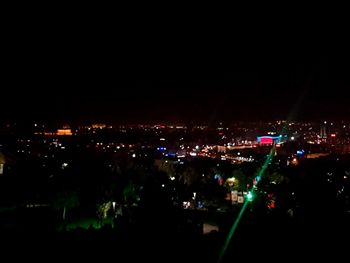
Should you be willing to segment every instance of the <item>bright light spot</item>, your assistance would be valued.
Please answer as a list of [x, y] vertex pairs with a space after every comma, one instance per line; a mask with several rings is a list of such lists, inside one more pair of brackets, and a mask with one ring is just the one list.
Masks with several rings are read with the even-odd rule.
[[253, 197], [252, 193], [250, 191], [247, 193], [247, 197], [248, 201], [252, 201]]
[[303, 155], [304, 154], [304, 150], [297, 150], [297, 154], [299, 155]]
[[68, 165], [68, 163], [64, 163], [63, 162], [62, 167], [67, 167]]
[[165, 138], [160, 138], [160, 141], [165, 141]]
[[199, 148], [199, 146], [197, 144], [195, 148], [198, 150]]
[[120, 146], [115, 147], [118, 149], [120, 149]]
[[136, 156], [135, 152], [133, 155], [132, 153], [132, 158], [135, 158]]
[[238, 152], [237, 155], [240, 156], [240, 152]]
[[184, 209], [188, 209], [190, 206], [190, 202], [185, 202], [187, 201], [183, 202], [183, 207]]
[[327, 124], [327, 121], [324, 121], [324, 124]]
[[164, 186], [166, 185], [162, 184], [162, 188], [166, 187]]
[[190, 156], [195, 157], [193, 156], [197, 156], [197, 153], [193, 152], [190, 152]]
[[236, 181], [235, 177], [230, 177], [232, 178], [229, 178], [225, 181], [229, 184], [228, 185], [232, 187], [233, 186], [235, 181]]
[[293, 136], [292, 135], [291, 140], [295, 140], [295, 137]]
[[173, 181], [175, 180], [175, 177], [170, 177], [170, 180]]

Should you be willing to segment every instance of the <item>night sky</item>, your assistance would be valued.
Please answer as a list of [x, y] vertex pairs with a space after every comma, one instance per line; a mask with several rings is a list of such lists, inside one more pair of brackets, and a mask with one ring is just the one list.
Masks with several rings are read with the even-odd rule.
[[57, 21], [48, 25], [40, 21], [12, 24], [5, 33], [5, 44], [1, 52], [2, 59], [1, 120], [32, 120], [80, 122], [100, 121], [133, 123], [138, 122], [209, 122], [244, 120], [263, 120], [286, 119], [293, 108], [296, 113], [295, 118], [303, 120], [324, 119], [350, 119], [349, 98], [349, 59], [346, 44], [332, 28], [321, 28], [290, 27], [283, 30], [261, 26], [245, 27], [235, 26], [222, 28], [206, 25], [177, 28], [176, 26], [163, 27], [138, 24], [131, 26], [120, 25], [115, 27], [99, 23], [76, 21], [72, 23]]

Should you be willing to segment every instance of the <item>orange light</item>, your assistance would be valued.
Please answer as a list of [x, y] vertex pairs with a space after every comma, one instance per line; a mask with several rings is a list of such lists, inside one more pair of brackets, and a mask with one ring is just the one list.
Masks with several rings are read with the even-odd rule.
[[71, 129], [58, 129], [56, 134], [61, 136], [62, 135], [72, 135]]

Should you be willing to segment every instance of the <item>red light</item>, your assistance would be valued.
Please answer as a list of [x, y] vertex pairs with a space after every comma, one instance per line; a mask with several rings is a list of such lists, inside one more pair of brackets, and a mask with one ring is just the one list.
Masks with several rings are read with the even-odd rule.
[[261, 141], [259, 141], [263, 144], [272, 144], [273, 143], [273, 139], [269, 137], [265, 137], [261, 138]]
[[269, 209], [274, 209], [275, 207], [275, 201], [272, 200], [272, 201], [267, 205]]

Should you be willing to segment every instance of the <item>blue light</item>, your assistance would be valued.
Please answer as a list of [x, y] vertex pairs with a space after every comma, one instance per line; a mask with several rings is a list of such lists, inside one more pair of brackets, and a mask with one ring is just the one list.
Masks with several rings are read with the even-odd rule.
[[200, 209], [204, 208], [204, 203], [202, 201], [198, 201], [197, 204], [197, 208]]
[[164, 151], [166, 151], [166, 147], [158, 147], [157, 150]]
[[303, 155], [304, 154], [304, 150], [297, 150], [297, 154], [299, 155]]
[[219, 174], [215, 174], [214, 179], [221, 179], [221, 176]]

